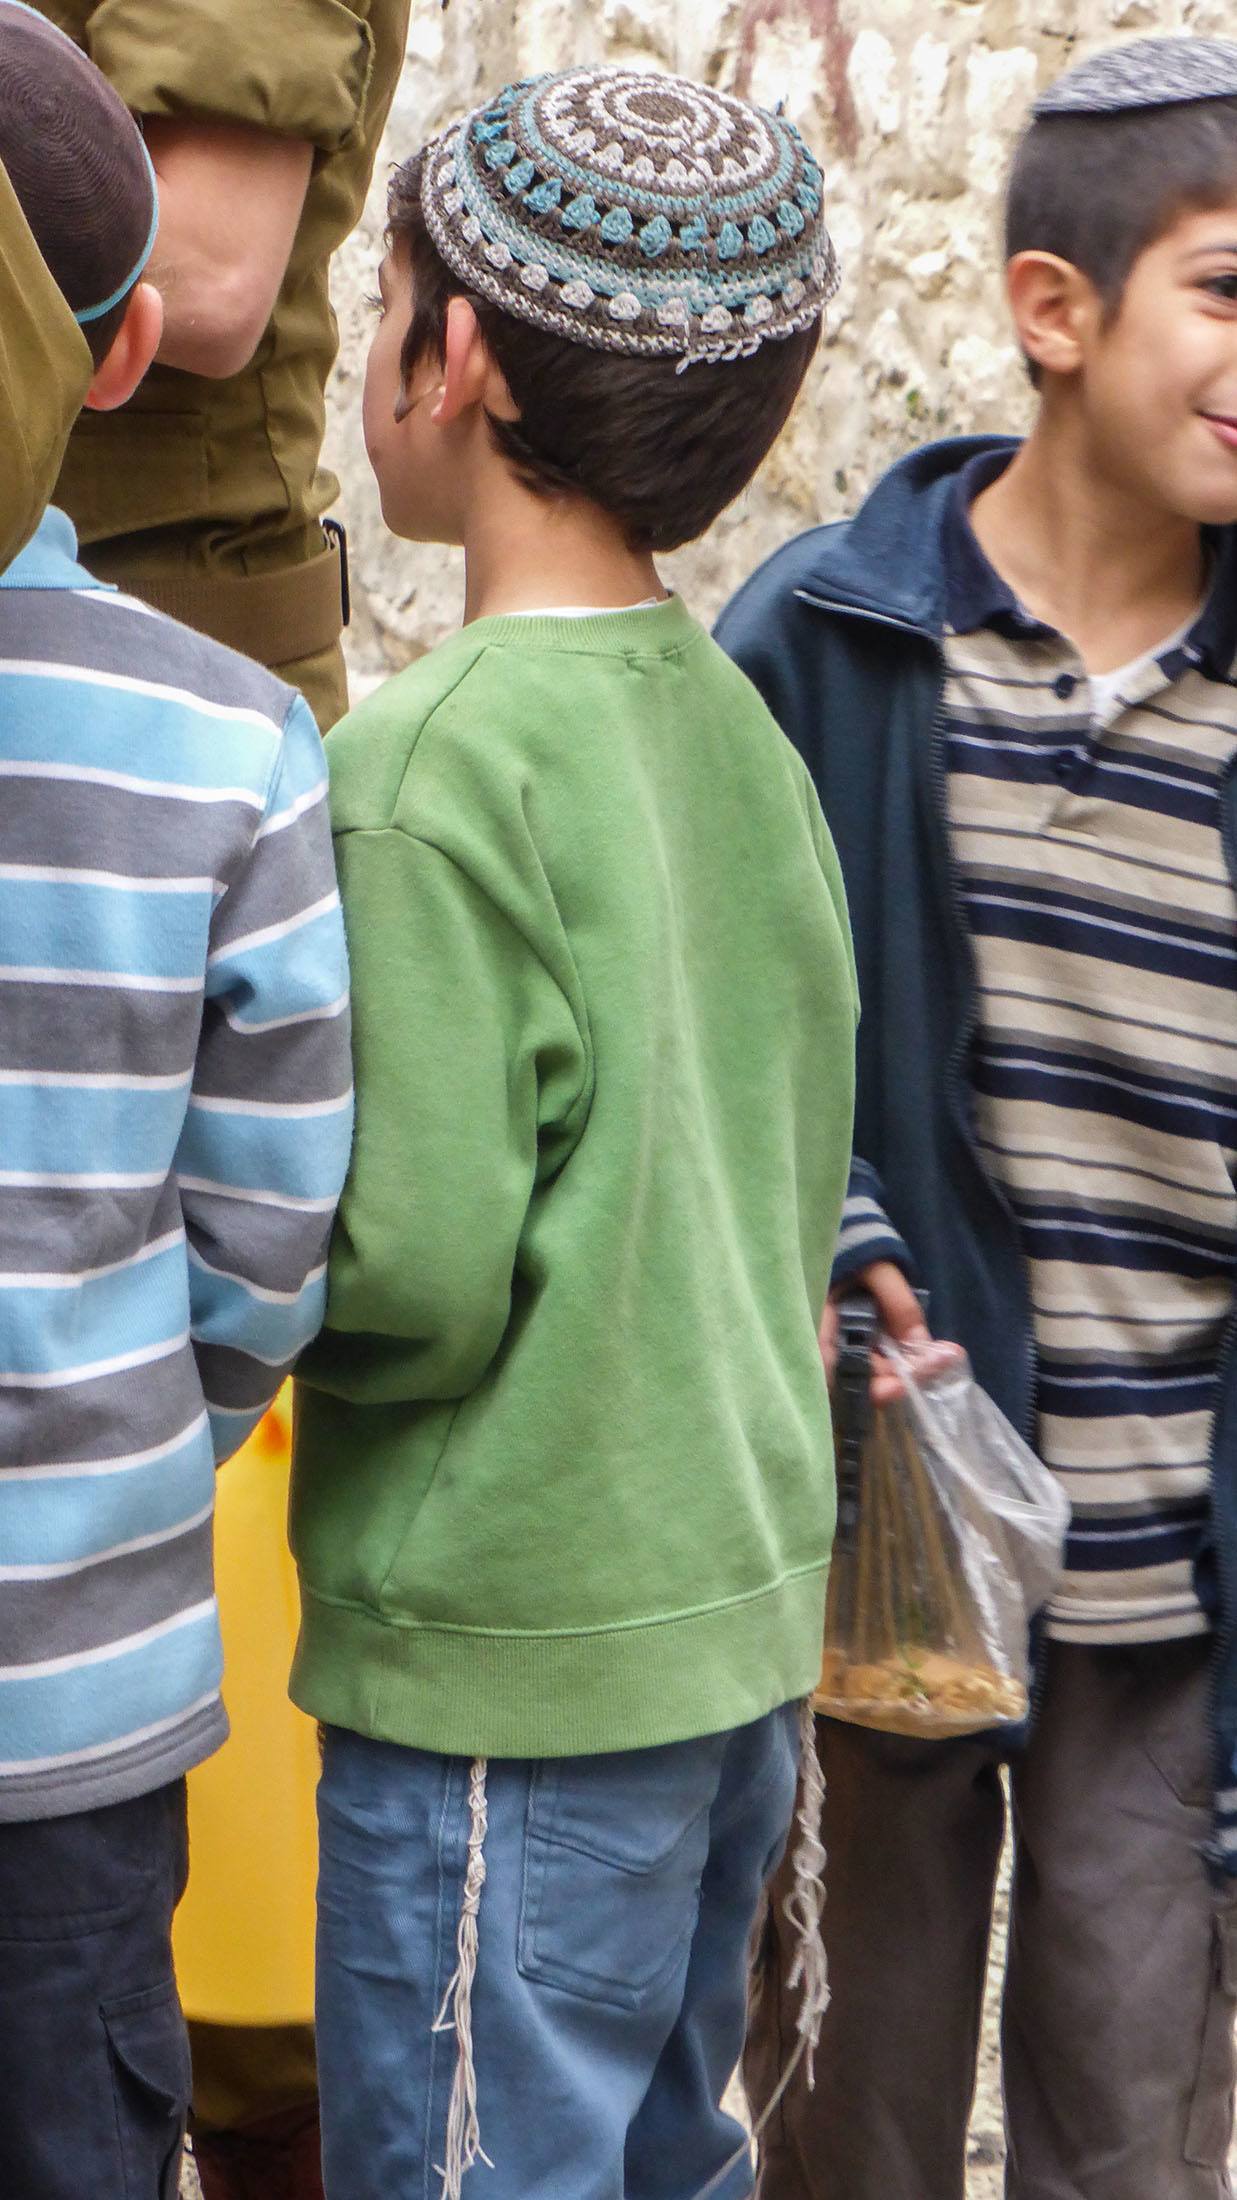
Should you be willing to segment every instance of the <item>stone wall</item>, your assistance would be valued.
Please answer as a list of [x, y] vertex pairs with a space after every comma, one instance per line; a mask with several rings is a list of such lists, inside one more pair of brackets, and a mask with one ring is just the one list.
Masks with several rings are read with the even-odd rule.
[[1233, 33], [1232, 0], [448, 0], [415, 0], [408, 57], [365, 221], [336, 263], [342, 349], [332, 395], [328, 456], [345, 485], [342, 506], [353, 544], [353, 662], [360, 684], [429, 647], [459, 616], [460, 574], [457, 554], [396, 543], [383, 530], [360, 439], [360, 394], [388, 165], [507, 79], [593, 58], [682, 71], [787, 108], [825, 164], [827, 215], [843, 261], [843, 281], [820, 352], [790, 425], [754, 484], [701, 544], [664, 562], [666, 573], [706, 618], [770, 548], [793, 531], [849, 509], [883, 467], [915, 442], [941, 433], [1019, 426], [1027, 416], [1026, 383], [1004, 322], [999, 271], [1000, 192], [1009, 148], [1036, 89], [1089, 50], [1148, 32]]

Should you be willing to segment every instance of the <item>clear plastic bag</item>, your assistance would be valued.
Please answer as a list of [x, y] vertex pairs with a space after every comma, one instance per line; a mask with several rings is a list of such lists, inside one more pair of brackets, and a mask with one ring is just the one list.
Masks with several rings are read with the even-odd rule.
[[814, 1707], [833, 1717], [886, 1731], [927, 1738], [971, 1734], [1028, 1715], [1028, 1624], [1059, 1581], [1069, 1508], [1059, 1484], [974, 1381], [965, 1358], [921, 1383], [892, 1342], [881, 1337], [877, 1347], [904, 1384], [901, 1398], [876, 1407], [869, 1397], [869, 1355], [875, 1332], [875, 1312], [853, 1314], [844, 1322], [833, 1405], [838, 1469], [838, 1528], [829, 1582], [822, 1670]]

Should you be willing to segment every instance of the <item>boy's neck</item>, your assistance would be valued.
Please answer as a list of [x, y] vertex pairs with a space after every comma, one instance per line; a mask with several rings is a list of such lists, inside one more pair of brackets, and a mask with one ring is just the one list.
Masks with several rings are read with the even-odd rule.
[[1074, 406], [1045, 403], [1031, 432], [1005, 471], [976, 498], [969, 517], [984, 555], [1030, 613], [1070, 638], [1090, 671], [1108, 672], [1147, 652], [1188, 621], [1205, 593], [1206, 562], [1199, 525], [1149, 503], [1129, 486], [1113, 479], [1098, 461]]
[[629, 548], [615, 522], [583, 498], [537, 496], [512, 479], [496, 481], [492, 474], [483, 497], [478, 497], [465, 519], [463, 535], [466, 575], [464, 624], [486, 617], [531, 611], [570, 608], [620, 609], [666, 593], [650, 553]]

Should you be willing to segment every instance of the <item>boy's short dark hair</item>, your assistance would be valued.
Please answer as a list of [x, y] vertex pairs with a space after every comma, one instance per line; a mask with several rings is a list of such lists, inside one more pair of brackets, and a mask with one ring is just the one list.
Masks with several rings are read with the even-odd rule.
[[1050, 114], [1032, 121], [1017, 147], [1005, 199], [1005, 248], [1007, 261], [1028, 249], [1052, 253], [1079, 268], [1099, 293], [1108, 321], [1116, 318], [1130, 273], [1141, 254], [1162, 237], [1181, 213], [1237, 201], [1237, 99], [1209, 99], [1105, 114]]
[[406, 251], [411, 271], [411, 315], [400, 358], [405, 377], [424, 357], [444, 358], [447, 305], [453, 296], [466, 297], [520, 414], [514, 423], [489, 416], [495, 443], [527, 486], [547, 496], [571, 491], [592, 501], [619, 522], [631, 549], [666, 551], [697, 539], [750, 481], [784, 425], [819, 341], [820, 320], [781, 339], [763, 342], [752, 356], [725, 362], [699, 361], [679, 372], [675, 358], [631, 356], [567, 341], [503, 311], [452, 273], [433, 242], [422, 207], [423, 154], [402, 163], [389, 186], [387, 236], [392, 249]]

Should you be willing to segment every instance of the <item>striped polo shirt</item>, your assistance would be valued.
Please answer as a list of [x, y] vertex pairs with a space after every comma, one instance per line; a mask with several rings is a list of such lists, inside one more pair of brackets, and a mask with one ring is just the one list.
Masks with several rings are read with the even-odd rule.
[[325, 1245], [348, 1157], [351, 1120], [346, 958], [333, 866], [322, 746], [304, 701], [264, 671], [96, 582], [76, 564], [72, 527], [54, 510], [0, 582], [0, 1820], [38, 1819], [126, 1799], [172, 1779], [215, 1747], [225, 1732], [210, 1539], [216, 1463], [239, 1447], [323, 1316]]
[[1006, 461], [986, 454], [961, 473], [946, 531], [947, 620], [945, 701], [949, 820], [956, 875], [974, 945], [980, 1001], [971, 1063], [977, 1136], [989, 1167], [1009, 1198], [1027, 1259], [1038, 1366], [1038, 1446], [1072, 1501], [1066, 1577], [1049, 1614], [1050, 1633], [1074, 1642], [1139, 1642], [1205, 1631], [1191, 1575], [1206, 1517], [1216, 1372], [1232, 1305], [1237, 1226], [1237, 901], [1221, 838], [1221, 787], [1237, 753], [1237, 571], [1225, 553], [1202, 612], [1187, 630], [1094, 689], [1072, 643], [1026, 614], [983, 556], [968, 520], [969, 503]]

